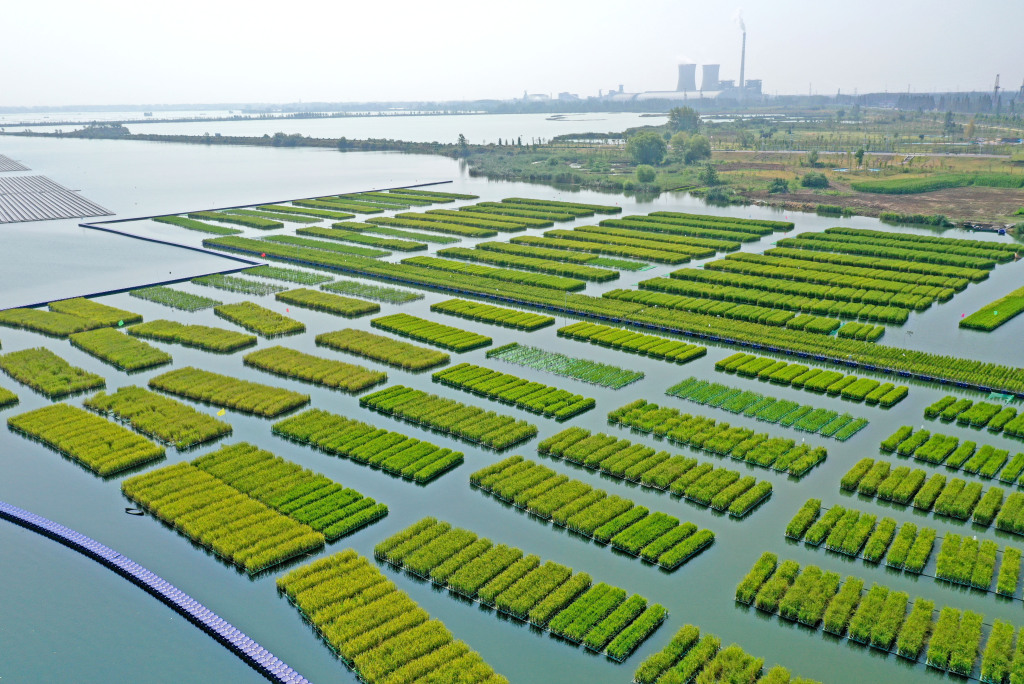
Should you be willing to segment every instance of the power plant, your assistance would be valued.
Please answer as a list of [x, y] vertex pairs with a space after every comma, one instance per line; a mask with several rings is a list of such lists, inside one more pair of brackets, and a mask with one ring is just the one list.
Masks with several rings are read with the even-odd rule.
[[701, 78], [699, 88], [696, 80], [697, 64], [688, 61], [678, 64], [678, 75], [676, 89], [672, 91], [651, 91], [636, 93], [625, 93], [622, 86], [603, 95], [603, 99], [618, 102], [660, 100], [685, 101], [698, 101], [703, 99], [720, 100], [734, 100], [740, 102], [747, 102], [759, 100], [762, 94], [762, 81], [758, 79], [745, 79], [746, 42], [747, 32], [741, 17], [736, 19], [742, 34], [740, 67], [738, 86], [734, 80], [721, 80], [719, 64], [702, 64], [700, 71]]

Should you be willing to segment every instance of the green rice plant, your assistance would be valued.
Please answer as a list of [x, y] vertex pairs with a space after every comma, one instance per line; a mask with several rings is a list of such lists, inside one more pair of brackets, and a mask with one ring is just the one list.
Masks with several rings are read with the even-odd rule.
[[111, 327], [129, 325], [140, 322], [144, 319], [141, 315], [125, 310], [100, 303], [94, 300], [79, 297], [50, 302], [48, 306], [51, 312], [59, 313], [76, 316], [90, 321], [99, 326]]
[[720, 639], [714, 635], [705, 635], [697, 643], [674, 667], [663, 675], [658, 681], [662, 684], [681, 684], [693, 680], [712, 660], [718, 652], [721, 646]]
[[944, 489], [947, 482], [946, 477], [940, 474], [933, 474], [917, 493], [912, 503], [912, 507], [922, 510], [931, 510], [933, 507], [938, 497]]
[[821, 499], [809, 499], [797, 512], [787, 526], [785, 533], [786, 536], [795, 540], [801, 540], [804, 535], [813, 523], [817, 520], [821, 510]]
[[277, 213], [285, 213], [290, 215], [305, 216], [309, 216], [321, 219], [335, 219], [340, 220], [353, 218], [352, 214], [342, 212], [318, 209], [309, 207], [284, 205], [275, 205], [261, 205], [256, 208]]
[[454, 681], [458, 676], [500, 684], [507, 684], [507, 680], [493, 671], [480, 656], [455, 639], [439, 621], [433, 620], [368, 561], [350, 549], [293, 570], [277, 580], [278, 590], [285, 594], [330, 646], [363, 681], [411, 681], [421, 678], [436, 681]]
[[129, 294], [134, 297], [168, 306], [176, 309], [193, 312], [223, 304], [220, 301], [181, 291], [165, 286], [155, 286], [133, 290]]
[[309, 395], [238, 379], [186, 366], [149, 379], [149, 387], [187, 398], [266, 417], [274, 417], [310, 402]]
[[854, 465], [842, 478], [840, 482], [840, 488], [846, 490], [852, 491], [857, 489], [861, 481], [875, 465], [875, 459], [863, 458]]
[[19, 400], [16, 394], [0, 386], [0, 408], [5, 408], [17, 404]]
[[983, 615], [969, 611], [964, 611], [957, 634], [951, 643], [948, 668], [952, 672], [965, 676], [970, 674], [978, 657], [981, 637], [981, 630], [983, 622]]
[[994, 623], [987, 642], [982, 658], [981, 679], [985, 682], [1002, 682], [1007, 680], [1014, 654], [1014, 638], [1015, 628], [1011, 623], [996, 619]]
[[934, 602], [919, 597], [914, 602], [910, 612], [899, 632], [896, 650], [897, 654], [914, 662], [918, 659], [926, 641], [931, 633], [933, 622]]
[[1002, 409], [1001, 405], [985, 402], [977, 402], [973, 406], [966, 410], [957, 417], [958, 424], [965, 425], [970, 425], [973, 427], [982, 427], [987, 425]]
[[933, 548], [936, 535], [936, 530], [929, 528], [922, 528], [919, 531], [913, 543], [910, 547], [907, 557], [903, 565], [903, 569], [909, 572], [920, 574], [927, 563]]
[[396, 367], [412, 370], [423, 370], [449, 362], [448, 354], [368, 332], [352, 329], [344, 329], [339, 331], [324, 333], [316, 336], [317, 345], [369, 358]]
[[101, 392], [86, 400], [83, 404], [89, 409], [127, 423], [136, 430], [167, 445], [172, 445], [181, 451], [232, 433], [230, 425], [211, 416], [200, 412], [185, 404], [136, 386], [124, 386], [112, 394]]
[[860, 602], [864, 584], [863, 580], [850, 576], [845, 579], [839, 591], [829, 604], [823, 618], [823, 631], [842, 637], [846, 632], [851, 616]]
[[496, 324], [517, 329], [531, 331], [553, 324], [555, 321], [554, 317], [509, 309], [481, 303], [458, 299], [452, 299], [430, 305], [430, 310], [473, 320]]
[[477, 238], [492, 237], [498, 234], [494, 229], [474, 227], [452, 222], [441, 222], [409, 218], [390, 217], [382, 218], [366, 218], [367, 223], [383, 226], [431, 231], [463, 237]]
[[402, 313], [371, 319], [371, 326], [422, 341], [454, 351], [463, 352], [490, 345], [492, 341], [489, 337]]
[[335, 227], [344, 228], [348, 230], [381, 235], [398, 238], [414, 242], [444, 244], [453, 244], [461, 242], [459, 238], [438, 235], [412, 231], [408, 231], [366, 223], [347, 222], [334, 223]]
[[187, 214], [189, 218], [201, 220], [211, 220], [224, 223], [230, 223], [263, 230], [270, 229], [284, 228], [283, 223], [267, 219], [252, 216], [227, 214], [213, 211], [200, 211]]
[[462, 363], [434, 373], [432, 379], [436, 382], [514, 405], [526, 410], [559, 420], [564, 420], [591, 409], [596, 404], [595, 400], [570, 393], [570, 392], [471, 364]]
[[496, 358], [514, 364], [536, 369], [598, 385], [618, 389], [644, 377], [644, 373], [629, 370], [584, 359], [575, 358], [529, 346], [512, 343], [504, 346], [494, 348], [486, 352], [486, 358]]
[[1019, 581], [1021, 562], [1021, 551], [1015, 547], [1005, 546], [998, 573], [996, 593], [1006, 596], [1015, 596]]
[[105, 380], [100, 376], [71, 365], [62, 358], [45, 348], [41, 347], [27, 349], [0, 355], [0, 370], [21, 383], [26, 385], [52, 399], [57, 399], [81, 392], [105, 387]]
[[588, 281], [605, 282], [619, 278], [619, 273], [615, 270], [595, 267], [588, 264], [578, 264], [504, 253], [491, 250], [454, 247], [439, 250], [437, 254], [442, 257], [469, 261], [498, 266], [515, 268]]
[[276, 300], [289, 304], [351, 318], [380, 311], [379, 304], [305, 288], [300, 288], [279, 293], [274, 296]]
[[93, 472], [104, 477], [163, 458], [165, 454], [164, 449], [122, 427], [76, 407], [58, 403], [11, 417], [6, 421], [10, 429], [32, 439], [37, 440], [66, 456], [80, 463]]
[[426, 250], [429, 246], [424, 242], [413, 241], [397, 238], [366, 234], [352, 230], [346, 229], [344, 222], [334, 223], [332, 229], [318, 226], [298, 228], [295, 234], [318, 238], [322, 238], [363, 245], [386, 250], [407, 251], [415, 251]]
[[475, 195], [425, 190], [418, 188], [401, 188], [388, 190], [389, 194], [397, 195], [401, 198], [409, 196], [416, 198], [422, 197], [437, 202], [443, 202], [455, 200], [474, 200], [479, 198]]
[[539, 237], [530, 235], [513, 237], [509, 242], [516, 245], [534, 247], [545, 249], [559, 249], [596, 255], [603, 255], [628, 258], [676, 265], [685, 263], [695, 256], [702, 258], [714, 254], [712, 250], [695, 249], [683, 251], [670, 251], [656, 247], [657, 243], [636, 241], [647, 246], [639, 246], [635, 244], [625, 244], [616, 240], [584, 240], [582, 233], [573, 235], [570, 231], [565, 231], [575, 239], [568, 239], [549, 236]]
[[324, 358], [279, 346], [275, 346], [255, 351], [243, 357], [243, 364], [282, 376], [295, 378], [316, 384], [353, 393], [386, 381], [387, 376], [384, 372], [372, 371], [364, 367]]
[[142, 341], [125, 335], [111, 328], [99, 328], [94, 330], [70, 334], [69, 339], [72, 345], [124, 371], [135, 371], [162, 365], [172, 361], [172, 356]]
[[955, 396], [948, 395], [941, 398], [926, 408], [924, 414], [926, 418], [933, 419], [938, 417], [942, 411], [958, 400]]
[[999, 327], [1024, 311], [1024, 288], [1018, 288], [1005, 296], [988, 304], [977, 311], [960, 320], [959, 327], [989, 332]]
[[177, 216], [163, 216], [161, 217], [155, 217], [151, 220], [160, 223], [172, 225], [190, 230], [212, 234], [221, 235], [234, 235], [242, 233], [243, 231], [236, 229], [216, 225], [188, 218]]
[[252, 302], [245, 301], [237, 303], [222, 305], [214, 308], [214, 314], [266, 338], [299, 333], [305, 331], [305, 325], [301, 322], [260, 306]]
[[66, 337], [70, 334], [101, 327], [101, 323], [75, 315], [28, 308], [14, 308], [0, 311], [0, 325], [27, 330], [57, 337]]
[[[535, 514], [603, 542], [612, 542], [615, 546], [653, 562], [668, 570], [674, 569], [713, 542], [714, 536], [707, 530], [700, 530], [690, 523], [679, 524], [677, 520], [663, 514], [650, 515], [648, 510], [590, 487], [581, 481], [568, 479], [541, 465], [518, 457], [514, 457], [475, 473], [469, 478], [472, 484]], [[573, 505], [578, 501], [584, 501], [582, 506]]]
[[640, 664], [634, 674], [634, 681], [640, 684], [653, 684], [668, 670], [684, 656], [697, 643], [700, 633], [696, 626], [688, 624], [680, 628], [665, 647], [660, 651], [652, 654]]
[[394, 432], [379, 429], [371, 425], [316, 409], [312, 409], [276, 423], [272, 428], [274, 434], [315, 447], [327, 453], [353, 460], [420, 483], [428, 482], [462, 463], [463, 454]]
[[254, 336], [219, 328], [197, 325], [188, 325], [168, 320], [156, 320], [130, 327], [127, 331], [130, 335], [167, 342], [171, 342], [215, 352], [230, 353], [256, 344], [258, 339]]
[[1009, 405], [1001, 409], [989, 422], [987, 427], [989, 431], [998, 433], [1002, 431], [1007, 424], [1017, 417], [1017, 410]]
[[903, 624], [909, 599], [908, 593], [902, 592], [890, 592], [887, 597], [875, 622], [870, 631], [870, 642], [873, 647], [889, 651]]
[[510, 417], [489, 412], [479, 408], [403, 386], [397, 385], [360, 398], [360, 405], [384, 413], [396, 416], [499, 450], [507, 448], [535, 435], [537, 431], [536, 426]]
[[528, 224], [521, 222], [518, 218], [492, 215], [483, 217], [466, 212], [451, 210], [441, 210], [433, 209], [420, 214], [416, 213], [395, 214], [400, 218], [407, 218], [415, 220], [434, 221], [459, 224], [485, 228], [493, 228], [500, 231], [517, 231], [525, 229]]
[[939, 413], [940, 419], [944, 421], [953, 421], [958, 415], [972, 406], [974, 402], [972, 400], [961, 398], [948, 405], [948, 406]]
[[315, 273], [293, 269], [265, 265], [244, 269], [241, 273], [252, 276], [265, 278], [304, 285], [316, 285], [331, 281], [330, 277]]
[[294, 200], [293, 204], [304, 207], [323, 208], [330, 210], [339, 210], [360, 213], [379, 213], [384, 210], [383, 206], [378, 205], [371, 203], [349, 200], [345, 198], [336, 196], [327, 196], [308, 200]]
[[322, 286], [321, 289], [339, 294], [350, 295], [372, 300], [385, 302], [393, 304], [400, 304], [418, 300], [423, 298], [422, 294], [355, 281], [344, 280]]
[[607, 326], [582, 322], [561, 328], [557, 332], [558, 336], [590, 342], [601, 345], [645, 355], [658, 359], [663, 359], [683, 363], [704, 356], [707, 348], [681, 342]]
[[195, 459], [191, 465], [210, 474], [248, 496], [322, 533], [328, 541], [333, 541], [387, 515], [389, 508], [353, 490], [343, 487], [321, 475], [308, 470], [249, 444], [241, 443], [222, 447], [218, 450]]
[[258, 211], [249, 209], [228, 209], [221, 212], [225, 214], [253, 217], [286, 223], [316, 223], [320, 220], [316, 218], [306, 218], [291, 214], [279, 212]]
[[618, 206], [576, 203], [550, 200], [543, 200], [515, 197], [501, 199], [501, 203], [507, 205], [524, 206], [531, 209], [541, 209], [548, 212], [553, 209], [557, 211], [565, 211], [570, 213], [579, 212], [590, 212], [576, 215], [590, 215], [594, 213], [603, 214], [614, 214], [621, 213], [622, 209]]
[[415, 256], [404, 259], [400, 263], [432, 269], [451, 272], [494, 280], [570, 292], [584, 289], [587, 284], [583, 281], [578, 279], [540, 273], [533, 273], [511, 269], [492, 267], [426, 256]]
[[754, 603], [755, 607], [765, 612], [774, 613], [777, 609], [780, 601], [799, 573], [800, 567], [795, 561], [783, 561], [776, 569], [773, 575], [767, 579], [755, 596]]
[[892, 542], [896, 532], [896, 522], [891, 518], [885, 516], [879, 523], [865, 544], [862, 556], [866, 561], [874, 563], [879, 563], [889, 548]]
[[[336, 255], [342, 258], [346, 256], [357, 256], [375, 258], [390, 255], [389, 251], [373, 248], [347, 245], [316, 239], [312, 239], [289, 235], [276, 235], [258, 240], [253, 240], [247, 243], [245, 238], [228, 238], [232, 241], [240, 241], [244, 244], [255, 244], [257, 254], [307, 254], [311, 252], [322, 258], [330, 259], [329, 255]], [[310, 263], [315, 266], [315, 262]]]
[[233, 292], [259, 296], [279, 292], [287, 288], [275, 284], [259, 282], [222, 274], [214, 274], [193, 278], [190, 282], [194, 284], [212, 287]]

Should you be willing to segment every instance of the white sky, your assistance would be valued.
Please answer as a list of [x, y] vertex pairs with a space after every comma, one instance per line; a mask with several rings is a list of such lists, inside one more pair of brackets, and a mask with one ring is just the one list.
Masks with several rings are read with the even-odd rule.
[[120, 0], [56, 0], [21, 2], [9, 1], [0, 14], [4, 27], [0, 48], [0, 106], [399, 100], [440, 100], [519, 97], [524, 90], [542, 93], [574, 92], [586, 96], [624, 84], [627, 92], [674, 89], [679, 60], [720, 63], [722, 79], [739, 79], [740, 32], [732, 17], [739, 6], [748, 29], [746, 77], [762, 79], [766, 93], [820, 93], [916, 90], [991, 89], [997, 72], [1003, 87], [1016, 90], [1024, 77], [1024, 49], [1020, 40], [1024, 3], [1020, 0], [735, 0], [735, 4], [685, 0], [519, 0], [512, 2], [454, 0], [373, 2], [293, 0], [288, 2], [192, 0], [157, 3]]

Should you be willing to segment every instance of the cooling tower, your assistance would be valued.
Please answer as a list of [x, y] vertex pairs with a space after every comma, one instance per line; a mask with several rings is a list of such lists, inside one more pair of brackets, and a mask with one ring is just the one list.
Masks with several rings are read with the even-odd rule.
[[715, 91], [719, 90], [719, 71], [720, 65], [716, 64], [704, 64], [702, 67], [702, 72], [701, 91]]
[[676, 92], [694, 92], [697, 90], [695, 77], [696, 65], [692, 63], [678, 64], [678, 80]]

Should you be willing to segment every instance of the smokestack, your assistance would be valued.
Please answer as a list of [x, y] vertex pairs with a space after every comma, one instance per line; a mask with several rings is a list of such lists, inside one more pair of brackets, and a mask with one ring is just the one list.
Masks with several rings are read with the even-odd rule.
[[743, 99], [743, 92], [745, 83], [744, 79], [745, 67], [745, 54], [746, 32], [744, 31], [742, 36], [741, 60], [739, 81], [740, 99]]
[[676, 92], [694, 92], [697, 90], [695, 76], [696, 68], [696, 64], [690, 63], [683, 63], [678, 65], [678, 79]]

